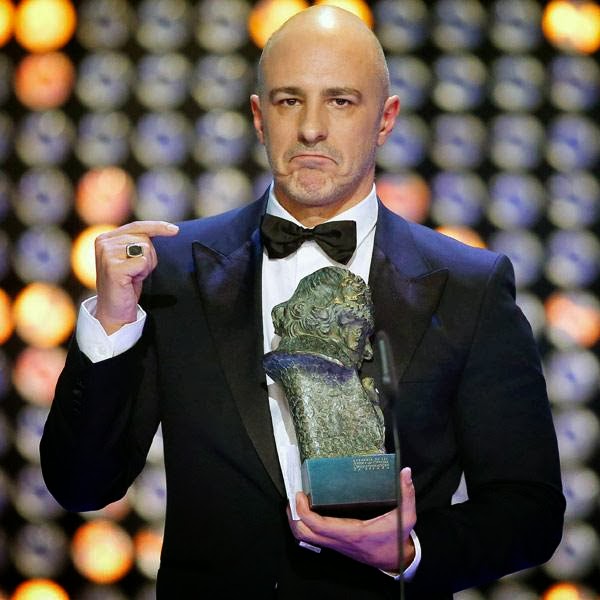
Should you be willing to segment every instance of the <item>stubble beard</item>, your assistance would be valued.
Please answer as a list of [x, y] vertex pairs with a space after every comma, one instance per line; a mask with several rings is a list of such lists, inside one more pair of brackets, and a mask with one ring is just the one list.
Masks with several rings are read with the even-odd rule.
[[334, 204], [344, 199], [352, 189], [352, 183], [345, 184], [335, 181], [332, 176], [318, 169], [300, 169], [285, 177], [278, 179], [279, 186], [284, 194], [293, 202], [300, 205], [314, 207]]
[[279, 195], [297, 205], [309, 207], [330, 206], [338, 204], [342, 205], [353, 196], [370, 171], [372, 167], [368, 166], [360, 172], [352, 174], [350, 178], [343, 178], [317, 168], [304, 168], [296, 170], [288, 174], [279, 173], [273, 168], [273, 173], [276, 186]]

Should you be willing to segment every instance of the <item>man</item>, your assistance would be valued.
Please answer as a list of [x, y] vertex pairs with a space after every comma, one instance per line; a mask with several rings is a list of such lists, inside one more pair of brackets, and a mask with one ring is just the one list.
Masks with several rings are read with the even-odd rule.
[[[254, 126], [267, 151], [275, 184], [259, 201], [221, 216], [173, 225], [159, 222], [134, 222], [103, 235], [97, 240], [97, 298], [84, 306], [41, 442], [42, 467], [49, 489], [67, 509], [94, 510], [121, 497], [142, 468], [157, 425], [162, 424], [167, 482], [167, 513], [157, 590], [160, 598], [230, 597], [379, 599], [399, 597], [398, 575], [403, 572], [407, 598], [450, 598], [453, 591], [485, 583], [548, 559], [560, 540], [564, 508], [555, 437], [538, 356], [530, 328], [514, 301], [513, 271], [507, 258], [472, 248], [395, 216], [377, 201], [374, 189], [375, 151], [389, 136], [399, 109], [398, 97], [391, 96], [383, 53], [373, 33], [350, 13], [329, 7], [312, 7], [290, 19], [271, 39], [260, 57], [258, 94], [251, 97]], [[297, 450], [286, 404], [275, 384], [265, 378], [261, 356], [273, 347], [272, 307], [290, 297], [300, 278], [324, 266], [343, 264], [348, 257], [332, 259], [311, 239], [284, 257], [262, 220], [265, 212], [310, 229], [327, 221], [355, 221], [356, 246], [346, 266], [370, 282], [374, 302], [376, 330], [385, 330], [391, 341], [399, 384], [398, 428], [404, 467], [401, 473], [402, 529], [399, 535], [397, 510], [369, 520], [323, 517], [311, 511], [303, 493], [296, 495]], [[463, 471], [468, 488], [468, 502], [450, 505]]]

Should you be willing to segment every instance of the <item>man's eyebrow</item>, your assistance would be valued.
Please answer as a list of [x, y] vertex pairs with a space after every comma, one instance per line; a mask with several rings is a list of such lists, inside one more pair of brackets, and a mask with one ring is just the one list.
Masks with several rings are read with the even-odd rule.
[[337, 96], [354, 96], [360, 100], [362, 97], [362, 93], [357, 89], [349, 87], [333, 87], [325, 89], [322, 93], [322, 96], [326, 97]]
[[[357, 89], [350, 87], [333, 87], [324, 89], [321, 93], [321, 96], [325, 97], [342, 96], [353, 96], [360, 100], [362, 97], [362, 93]], [[283, 86], [270, 90], [268, 95], [270, 100], [273, 101], [278, 94], [285, 94], [303, 97], [305, 94], [301, 88], [293, 86]]]
[[296, 96], [302, 96], [303, 94], [300, 88], [292, 86], [286, 86], [282, 87], [274, 88], [270, 90], [268, 95], [270, 100], [274, 99], [276, 95], [281, 94], [286, 94]]

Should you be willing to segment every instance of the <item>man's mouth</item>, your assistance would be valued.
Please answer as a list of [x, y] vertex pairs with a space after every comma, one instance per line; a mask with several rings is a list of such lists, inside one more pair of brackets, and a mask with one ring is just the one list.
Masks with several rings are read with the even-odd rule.
[[298, 161], [302, 163], [302, 165], [308, 168], [318, 168], [323, 166], [329, 163], [335, 163], [336, 161], [329, 156], [321, 154], [309, 153], [300, 153], [294, 155], [291, 160], [294, 161]]

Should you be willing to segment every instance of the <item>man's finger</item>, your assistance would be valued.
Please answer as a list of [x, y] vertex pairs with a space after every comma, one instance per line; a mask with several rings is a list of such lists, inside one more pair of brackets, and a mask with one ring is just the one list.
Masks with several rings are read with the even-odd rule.
[[309, 528], [314, 537], [314, 541], [321, 543], [322, 545], [348, 535], [352, 533], [361, 521], [351, 518], [324, 516], [316, 512], [311, 510], [307, 496], [303, 492], [298, 492], [296, 496], [296, 506], [298, 515], [305, 526]]
[[296, 510], [300, 518], [311, 527], [317, 527], [325, 522], [326, 518], [311, 510], [308, 498], [304, 492], [297, 492], [296, 497]]
[[412, 472], [410, 467], [403, 467], [400, 474], [402, 484], [405, 488], [409, 489], [410, 487], [414, 491], [412, 479]]
[[107, 237], [112, 237], [115, 235], [129, 234], [134, 235], [138, 234], [145, 235], [149, 237], [160, 236], [172, 236], [178, 233], [179, 227], [175, 224], [163, 221], [134, 221], [111, 231], [104, 235]]
[[402, 496], [404, 500], [412, 506], [414, 506], [415, 500], [415, 492], [414, 485], [412, 479], [412, 473], [410, 467], [404, 467], [401, 472], [401, 482]]

